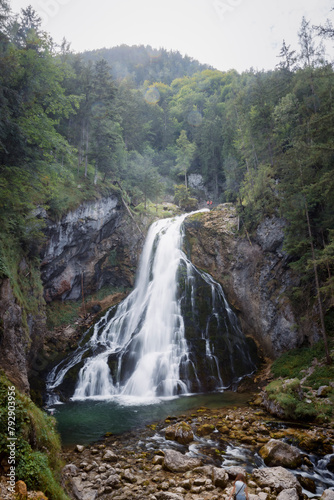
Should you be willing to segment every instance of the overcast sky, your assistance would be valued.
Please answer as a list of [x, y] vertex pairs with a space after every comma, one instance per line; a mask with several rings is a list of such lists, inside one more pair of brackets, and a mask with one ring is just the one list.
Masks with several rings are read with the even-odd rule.
[[[123, 44], [132, 45], [150, 45], [154, 48], [163, 48], [175, 50], [223, 71], [233, 68], [241, 72], [252, 67], [257, 70], [266, 69], [273, 69], [278, 62], [278, 56], [284, 38], [291, 49], [299, 49], [297, 33], [303, 16], [313, 24], [322, 24], [328, 18], [334, 18], [331, 8], [334, 4], [334, 0], [29, 0], [10, 0], [12, 11], [18, 12], [30, 4], [42, 18], [44, 29], [49, 32], [55, 41], [60, 43], [64, 36], [70, 43], [72, 50], [78, 52]], [[330, 59], [334, 59], [333, 42], [327, 46]]]

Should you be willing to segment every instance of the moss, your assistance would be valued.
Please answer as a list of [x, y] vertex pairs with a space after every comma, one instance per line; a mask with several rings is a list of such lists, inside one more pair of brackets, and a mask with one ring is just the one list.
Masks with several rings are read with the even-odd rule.
[[329, 366], [328, 365], [324, 366], [316, 366], [313, 373], [307, 378], [307, 382], [313, 389], [317, 389], [321, 386], [329, 385], [334, 379], [334, 366], [333, 364]]
[[[59, 483], [60, 479], [60, 472], [63, 465], [60, 458], [61, 447], [59, 435], [56, 430], [56, 420], [41, 410], [26, 396], [15, 390], [15, 435], [17, 439], [15, 453], [16, 480], [24, 480], [29, 488], [43, 491], [47, 497], [56, 500], [66, 500], [67, 498]], [[9, 455], [7, 436], [8, 438], [8, 407], [9, 393], [13, 394], [12, 383], [1, 373], [0, 378], [0, 455], [5, 461]]]
[[[48, 304], [46, 308], [47, 322], [47, 328], [52, 331], [52, 330], [61, 326], [73, 324], [80, 315], [82, 308], [82, 300], [78, 301], [55, 301]], [[123, 293], [127, 290], [123, 287], [117, 287], [105, 286], [95, 293], [90, 295], [85, 296], [85, 304], [87, 305], [96, 301], [101, 301], [106, 297], [118, 293]], [[104, 315], [105, 311], [100, 312]], [[95, 318], [96, 321], [99, 318]]]
[[[323, 342], [319, 342], [312, 347], [308, 346], [291, 350], [278, 358], [273, 364], [271, 370], [275, 377], [283, 377], [292, 378], [299, 377], [302, 371], [310, 367], [314, 359], [324, 358], [325, 352]], [[333, 340], [329, 343], [333, 347], [334, 343]]]
[[[333, 388], [329, 388], [326, 400], [316, 396], [317, 389], [321, 386], [329, 386], [334, 377], [334, 365], [325, 365], [325, 355], [323, 343], [321, 342], [312, 347], [296, 349], [285, 354], [275, 361], [272, 367], [272, 372], [277, 376], [282, 377], [273, 381], [267, 385], [266, 389], [269, 399], [277, 403], [284, 411], [286, 418], [295, 420], [314, 421], [321, 423], [327, 422], [332, 418], [334, 405], [334, 392]], [[329, 343], [331, 350], [333, 347], [333, 341], [331, 339]], [[300, 380], [303, 379], [302, 387]], [[296, 377], [293, 379], [289, 378], [292, 376]], [[281, 378], [285, 376], [287, 379]]]
[[36, 316], [40, 315], [43, 310], [45, 304], [43, 296], [43, 288], [40, 276], [40, 272], [39, 268], [40, 264], [39, 259], [35, 256], [29, 256], [24, 250], [19, 240], [12, 235], [4, 234], [0, 234], [0, 276], [9, 278], [11, 287], [15, 298], [22, 311], [22, 325], [27, 335], [27, 341], [29, 342], [29, 338], [28, 315]]
[[113, 249], [112, 251], [111, 249], [108, 259], [109, 264], [114, 267], [115, 266], [117, 265], [117, 253], [116, 249]]

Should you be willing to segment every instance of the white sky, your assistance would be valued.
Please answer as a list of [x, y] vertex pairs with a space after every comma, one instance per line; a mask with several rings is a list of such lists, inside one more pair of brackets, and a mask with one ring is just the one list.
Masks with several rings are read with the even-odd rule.
[[[154, 48], [163, 48], [175, 50], [213, 66], [218, 69], [224, 71], [234, 68], [240, 72], [252, 68], [259, 70], [274, 69], [279, 60], [278, 56], [284, 39], [291, 49], [299, 50], [297, 33], [303, 16], [313, 24], [323, 24], [327, 18], [334, 19], [334, 12], [329, 12], [334, 5], [334, 0], [29, 0], [10, 0], [13, 12], [18, 12], [30, 4], [43, 19], [43, 26], [59, 44], [64, 36], [71, 44], [72, 50], [78, 52], [123, 44], [132, 45], [150, 45]], [[328, 51], [330, 59], [334, 58], [333, 42], [328, 44]]]

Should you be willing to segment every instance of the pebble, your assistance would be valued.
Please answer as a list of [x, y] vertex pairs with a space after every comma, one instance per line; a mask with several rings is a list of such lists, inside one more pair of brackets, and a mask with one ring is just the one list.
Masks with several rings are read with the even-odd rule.
[[[64, 479], [66, 469], [68, 477], [72, 477], [82, 489], [76, 488], [77, 500], [95, 499], [104, 500], [227, 500], [232, 489], [234, 479], [239, 472], [245, 473], [245, 468], [238, 466], [232, 466], [225, 470], [222, 466], [222, 460], [227, 444], [233, 442], [240, 445], [242, 438], [249, 437], [256, 444], [248, 443], [242, 445], [256, 451], [271, 439], [306, 439], [309, 431], [301, 429], [278, 428], [268, 425], [268, 421], [274, 422], [274, 418], [249, 407], [232, 410], [225, 408], [212, 410], [204, 408], [190, 416], [184, 415], [179, 418], [170, 417], [168, 423], [162, 422], [154, 426], [154, 430], [148, 426], [140, 431], [127, 433], [117, 437], [111, 436], [106, 437], [103, 442], [90, 447], [77, 445], [70, 451], [64, 451], [63, 457], [68, 465], [64, 470]], [[270, 500], [278, 498], [285, 500], [288, 494], [294, 495], [291, 485], [284, 495], [267, 484], [260, 484], [255, 475], [248, 474], [247, 479], [250, 497], [255, 500]], [[195, 434], [193, 443], [182, 445], [173, 441], [164, 441], [164, 431], [171, 422], [184, 421], [190, 424]], [[205, 423], [205, 430], [208, 434], [200, 437], [201, 443], [208, 443], [201, 453], [205, 454], [202, 464], [188, 460], [195, 457], [193, 453], [186, 455], [196, 440], [196, 431], [200, 420]], [[325, 429], [317, 429], [317, 437], [326, 434], [326, 440], [334, 440], [334, 429], [329, 426]], [[174, 469], [169, 462], [169, 471], [165, 467], [165, 453], [169, 460], [174, 457], [181, 470]], [[210, 445], [213, 441], [221, 443], [217, 454], [216, 446]], [[187, 463], [194, 464], [187, 470]], [[73, 492], [68, 492], [73, 498]]]

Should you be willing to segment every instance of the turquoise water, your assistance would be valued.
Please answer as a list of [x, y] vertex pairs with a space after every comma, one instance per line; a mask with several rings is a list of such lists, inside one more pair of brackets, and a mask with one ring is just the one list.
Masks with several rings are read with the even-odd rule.
[[183, 396], [171, 399], [161, 399], [143, 400], [132, 397], [118, 397], [111, 400], [95, 400], [75, 401], [55, 406], [49, 410], [56, 418], [63, 445], [68, 446], [76, 444], [87, 444], [99, 440], [107, 433], [120, 434], [127, 431], [140, 428], [150, 423], [161, 420], [169, 416], [178, 416], [190, 410], [203, 406], [214, 408], [246, 405], [250, 395], [240, 394], [227, 391], [222, 393]]

